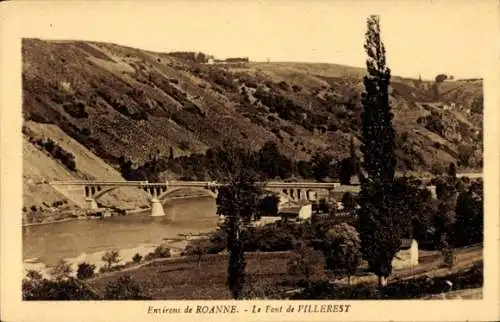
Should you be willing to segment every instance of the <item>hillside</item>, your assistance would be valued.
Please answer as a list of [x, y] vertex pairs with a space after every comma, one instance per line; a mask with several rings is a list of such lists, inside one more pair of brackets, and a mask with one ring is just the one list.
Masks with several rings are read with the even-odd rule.
[[[75, 140], [64, 148], [70, 150], [78, 143], [99, 159], [94, 166], [91, 160], [82, 161], [82, 153], [74, 158], [79, 177], [118, 177], [116, 169], [121, 156], [140, 166], [153, 155], [162, 157], [204, 153], [207, 148], [220, 147], [228, 139], [237, 145], [257, 150], [270, 140], [278, 144], [280, 152], [293, 160], [308, 160], [315, 151], [323, 151], [337, 161], [348, 155], [350, 137], [359, 147], [362, 80], [364, 69], [331, 64], [303, 63], [269, 63], [205, 64], [164, 53], [157, 53], [105, 43], [24, 39], [22, 44], [23, 62], [23, 113], [31, 128], [41, 127], [40, 123], [53, 125]], [[402, 170], [428, 171], [445, 166], [450, 162], [457, 162], [460, 168], [480, 168], [482, 161], [482, 81], [447, 81], [439, 83], [392, 77], [391, 102], [395, 116], [394, 123], [398, 133], [397, 144], [398, 168]], [[30, 155], [34, 150], [26, 140], [25, 154]], [[65, 180], [66, 175], [62, 170], [52, 177]], [[180, 175], [183, 171], [168, 169], [171, 175]], [[56, 132], [43, 131], [47, 138]]]
[[[85, 198], [81, 187], [71, 190], [64, 187], [58, 189], [48, 183], [53, 180], [106, 180], [115, 181], [124, 180], [118, 171], [108, 165], [101, 159], [59, 129], [56, 125], [36, 123], [28, 120], [23, 127], [23, 203], [25, 207], [23, 212], [30, 217], [28, 222], [35, 222], [39, 219], [55, 216], [64, 216], [64, 212], [70, 212], [77, 208], [84, 208]], [[102, 197], [98, 202], [108, 206], [118, 205], [122, 208], [133, 208], [143, 205], [148, 205], [147, 197], [139, 190], [131, 188], [120, 188]], [[64, 164], [44, 147], [38, 143], [47, 138], [51, 139], [62, 150], [75, 156], [76, 168], [74, 172]]]

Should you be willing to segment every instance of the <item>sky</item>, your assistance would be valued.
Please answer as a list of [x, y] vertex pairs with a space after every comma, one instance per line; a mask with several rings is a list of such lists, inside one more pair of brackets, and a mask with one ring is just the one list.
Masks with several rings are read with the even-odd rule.
[[491, 58], [491, 38], [497, 36], [498, 29], [496, 1], [482, 0], [388, 1], [310, 1], [226, 1], [196, 1], [135, 1], [90, 1], [84, 2], [13, 1], [15, 13], [9, 13], [2, 23], [2, 30], [6, 25], [23, 37], [32, 37], [44, 39], [73, 39], [109, 42], [162, 52], [175, 51], [200, 51], [214, 55], [219, 58], [248, 56], [252, 61], [291, 61], [333, 63], [364, 67], [365, 55], [363, 47], [367, 15], [380, 14], [382, 38], [386, 47], [388, 64], [394, 75], [432, 79], [440, 73], [453, 75], [457, 78], [472, 78], [481, 77]]

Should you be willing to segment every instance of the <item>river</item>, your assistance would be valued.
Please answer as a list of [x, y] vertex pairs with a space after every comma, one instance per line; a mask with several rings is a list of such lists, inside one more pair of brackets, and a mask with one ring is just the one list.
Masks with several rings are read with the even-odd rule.
[[49, 224], [23, 227], [23, 260], [32, 259], [50, 266], [63, 258], [70, 258], [78, 256], [83, 253], [87, 254], [101, 252], [113, 247], [120, 249], [127, 249], [146, 244], [161, 244], [164, 239], [175, 238], [180, 234], [199, 233], [208, 232], [215, 229], [217, 225], [216, 208], [214, 200], [210, 197], [169, 200], [164, 205], [164, 209], [167, 216], [163, 217], [152, 217], [144, 213], [140, 213], [92, 220], [78, 220]]
[[[164, 206], [166, 217], [152, 217], [144, 213], [138, 213], [125, 216], [114, 217], [92, 220], [77, 220], [48, 224], [23, 227], [23, 259], [37, 259], [32, 261], [51, 265], [63, 258], [73, 258], [83, 254], [89, 254], [101, 252], [113, 247], [120, 249], [128, 249], [143, 245], [151, 245], [163, 243], [164, 239], [175, 238], [180, 234], [199, 233], [208, 232], [216, 229], [217, 223], [216, 208], [214, 200], [210, 197], [199, 197], [193, 198], [168, 200]], [[465, 173], [458, 176], [468, 176], [474, 178], [480, 177], [482, 173]]]

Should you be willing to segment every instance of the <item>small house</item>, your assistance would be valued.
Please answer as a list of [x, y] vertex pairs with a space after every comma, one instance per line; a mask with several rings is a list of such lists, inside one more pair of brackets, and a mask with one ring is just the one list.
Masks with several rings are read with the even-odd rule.
[[400, 249], [395, 255], [392, 261], [392, 265], [395, 270], [407, 268], [417, 266], [419, 262], [418, 244], [415, 239], [402, 239]]
[[302, 219], [302, 220], [311, 218], [312, 214], [312, 204], [305, 204], [305, 205], [282, 207], [280, 208], [277, 215], [273, 216], [262, 216], [260, 219], [253, 223], [255, 227], [256, 226], [260, 226], [272, 223], [277, 221], [284, 220], [295, 220]]
[[278, 214], [281, 218], [286, 219], [307, 219], [311, 218], [312, 214], [312, 206], [311, 204], [307, 204], [305, 205], [297, 206], [293, 207], [283, 208], [279, 210]]

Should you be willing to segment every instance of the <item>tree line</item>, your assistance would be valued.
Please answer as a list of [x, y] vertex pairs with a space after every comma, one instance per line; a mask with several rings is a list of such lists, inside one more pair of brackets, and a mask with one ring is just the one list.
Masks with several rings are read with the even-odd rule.
[[147, 180], [153, 182], [160, 181], [160, 174], [168, 170], [178, 175], [184, 180], [221, 180], [229, 174], [224, 170], [222, 165], [233, 154], [240, 155], [245, 159], [252, 160], [247, 165], [259, 180], [288, 179], [293, 178], [312, 179], [318, 181], [323, 181], [327, 179], [339, 180], [344, 184], [350, 184], [352, 176], [359, 173], [359, 162], [355, 154], [353, 143], [351, 143], [351, 155], [337, 162], [329, 154], [322, 152], [317, 152], [307, 161], [302, 160], [296, 161], [288, 157], [280, 152], [277, 143], [270, 141], [262, 146], [260, 150], [254, 152], [238, 147], [232, 147], [227, 141], [222, 147], [210, 148], [204, 153], [194, 153], [188, 156], [173, 157], [171, 151], [169, 157], [164, 157], [153, 155], [143, 164], [134, 166], [132, 162], [123, 157], [119, 158], [118, 165], [122, 176], [128, 180]]

